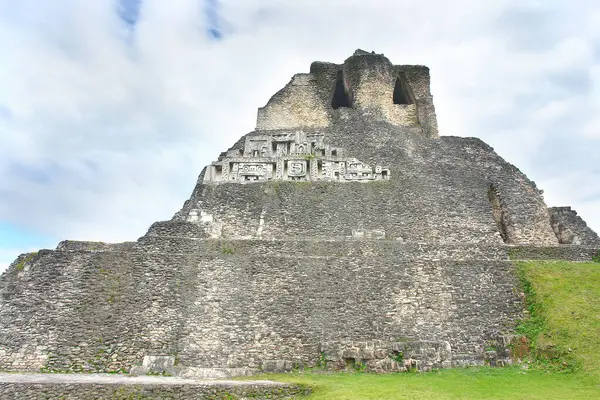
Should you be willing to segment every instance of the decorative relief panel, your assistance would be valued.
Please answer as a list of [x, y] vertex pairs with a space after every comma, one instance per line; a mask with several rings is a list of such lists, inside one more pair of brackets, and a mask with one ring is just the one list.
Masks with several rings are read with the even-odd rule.
[[307, 175], [306, 160], [289, 160], [287, 162], [288, 168], [288, 172], [287, 176], [292, 179], [301, 178]]
[[204, 178], [204, 183], [248, 183], [275, 180], [306, 181], [369, 181], [390, 179], [390, 170], [378, 165], [373, 167], [354, 158], [346, 157], [342, 149], [329, 146], [324, 141], [324, 135], [317, 133], [306, 134], [300, 131], [285, 133], [279, 133], [271, 135], [259, 135], [246, 137], [243, 149], [238, 147], [222, 154], [219, 160], [208, 166]]

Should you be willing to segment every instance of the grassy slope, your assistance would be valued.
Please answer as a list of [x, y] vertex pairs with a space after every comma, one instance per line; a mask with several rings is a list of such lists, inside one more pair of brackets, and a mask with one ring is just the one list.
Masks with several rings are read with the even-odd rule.
[[[528, 282], [525, 286], [533, 316], [530, 320], [520, 325], [519, 329], [531, 340], [533, 349], [532, 356], [536, 358], [532, 368], [526, 370], [519, 366], [501, 369], [485, 368], [468, 368], [421, 374], [334, 374], [300, 373], [280, 375], [266, 375], [262, 378], [307, 384], [315, 388], [311, 399], [462, 399], [600, 399], [600, 263], [539, 262], [518, 263], [521, 276]], [[574, 372], [555, 372], [561, 369]]]
[[[554, 356], [560, 357], [563, 363], [568, 363], [585, 372], [600, 378], [600, 263], [536, 262], [520, 262], [518, 266], [526, 282], [530, 282], [533, 292], [527, 293], [530, 300], [533, 296], [533, 316], [541, 315], [542, 324], [530, 323], [534, 334], [537, 324], [540, 330], [533, 342], [534, 352], [538, 359], [547, 360]], [[524, 333], [527, 333], [528, 327], [525, 322]]]

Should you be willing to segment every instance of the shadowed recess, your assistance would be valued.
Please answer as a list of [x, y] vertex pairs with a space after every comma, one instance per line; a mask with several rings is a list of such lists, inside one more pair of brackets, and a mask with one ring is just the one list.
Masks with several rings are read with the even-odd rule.
[[409, 105], [414, 103], [413, 97], [408, 86], [400, 76], [396, 80], [393, 95], [393, 100], [394, 104], [400, 104]]
[[332, 108], [336, 109], [340, 107], [352, 107], [352, 94], [349, 87], [345, 81], [342, 71], [338, 71], [333, 92], [332, 101]]
[[488, 190], [488, 196], [490, 203], [492, 207], [492, 213], [497, 225], [500, 234], [502, 238], [505, 243], [509, 243], [509, 238], [505, 222], [505, 214], [502, 205], [500, 197], [499, 197], [497, 188], [493, 185], [491, 185]]

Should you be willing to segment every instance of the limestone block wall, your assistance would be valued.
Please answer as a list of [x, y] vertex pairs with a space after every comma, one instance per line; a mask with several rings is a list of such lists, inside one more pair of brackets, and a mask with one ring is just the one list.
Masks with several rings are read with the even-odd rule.
[[[392, 257], [411, 258], [411, 254], [419, 254], [419, 259], [432, 261], [442, 259], [451, 259], [461, 261], [476, 259], [490, 261], [510, 259], [505, 245], [476, 244], [439, 244], [405, 243], [382, 239], [358, 239], [350, 238], [346, 240], [317, 240], [310, 238], [303, 240], [200, 240], [186, 237], [145, 235], [138, 240], [138, 248], [149, 253], [196, 253], [208, 256], [230, 255], [231, 254], [253, 256], [285, 256], [290, 258], [311, 256], [320, 257], [335, 257], [340, 256], [355, 257], [372, 257], [381, 258]], [[581, 246], [562, 246], [566, 248], [588, 248]], [[165, 230], [169, 225], [173, 222], [165, 222]], [[517, 248], [511, 245], [508, 249]], [[528, 248], [521, 245], [520, 249]]]
[[[263, 360], [281, 359], [311, 364], [319, 353], [319, 343], [324, 341], [347, 340], [360, 341], [398, 337], [449, 342], [457, 359], [476, 359], [480, 344], [511, 323], [513, 317], [519, 314], [520, 303], [513, 290], [515, 284], [510, 272], [512, 267], [508, 262], [484, 263], [440, 261], [407, 263], [397, 259], [386, 261], [367, 258], [306, 259], [237, 257], [233, 255], [216, 259], [201, 259], [187, 280], [193, 287], [194, 293], [204, 293], [191, 304], [182, 334], [180, 358], [183, 365], [225, 366], [232, 368], [244, 366], [260, 367]], [[227, 287], [223, 282], [238, 282], [235, 287]]]
[[[195, 238], [170, 236], [166, 237], [147, 235], [138, 240], [138, 247], [149, 253], [187, 253], [194, 252], [208, 256], [230, 255], [275, 256], [297, 257], [316, 256], [325, 257], [348, 256], [385, 258], [390, 257], [399, 257], [410, 258], [412, 254], [419, 254], [419, 259], [432, 261], [442, 259], [450, 259], [460, 261], [466, 261], [474, 259], [490, 261], [499, 260], [550, 260], [591, 261], [600, 246], [566, 245], [545, 246], [525, 245], [513, 245], [480, 243], [476, 245], [470, 244], [438, 244], [404, 243], [382, 239], [361, 239], [351, 238], [344, 240], [316, 240], [312, 239], [300, 240], [202, 240]], [[173, 222], [165, 222], [166, 229]]]
[[40, 251], [21, 269], [16, 262], [5, 272], [0, 282], [0, 369], [14, 371], [127, 371], [146, 356], [165, 355], [174, 357], [179, 366], [211, 368], [261, 367], [264, 362], [279, 359], [311, 366], [319, 360], [321, 342], [388, 340], [394, 341], [401, 337], [407, 340], [447, 341], [452, 348], [452, 360], [481, 363], [483, 343], [500, 332], [508, 331], [521, 309], [513, 268], [503, 250], [481, 247], [430, 247], [373, 241], [348, 241], [334, 253], [329, 253], [336, 243], [307, 241], [303, 244], [261, 241], [259, 250], [255, 249], [256, 242], [235, 241], [225, 244], [218, 241], [153, 236], [145, 238], [130, 251], [66, 250]]
[[[368, 183], [304, 183], [282, 182], [247, 185], [227, 184], [203, 186], [200, 190], [202, 195], [189, 206], [212, 215], [214, 222], [221, 224], [221, 238], [247, 239], [252, 238], [273, 239], [285, 237], [298, 239], [309, 238], [342, 238], [377, 231], [389, 240], [429, 243], [475, 243], [480, 242], [503, 243], [495, 224], [482, 182], [471, 181], [472, 186], [459, 193], [452, 191], [451, 184], [442, 182], [437, 185], [426, 185], [417, 179], [405, 178], [396, 182], [384, 181]], [[184, 210], [175, 220], [183, 220], [187, 214]]]
[[134, 250], [126, 252], [87, 250], [43, 250], [32, 256], [26, 255], [12, 264], [2, 276], [0, 284], [0, 369], [14, 371], [33, 370], [79, 372], [113, 372], [127, 370], [147, 352], [174, 353], [181, 319], [180, 279], [175, 276], [182, 255], [142, 254]]
[[435, 368], [446, 368], [452, 365], [451, 347], [448, 342], [421, 341], [405, 342], [389, 342], [377, 340], [376, 341], [323, 342], [320, 347], [323, 361], [335, 369], [355, 369], [365, 367], [372, 371], [406, 371], [413, 368], [425, 371], [430, 371]]
[[[148, 356], [172, 356], [179, 368], [265, 368], [271, 365], [313, 365], [318, 362], [325, 342], [335, 347], [352, 342], [417, 342], [448, 343], [451, 354], [420, 360], [428, 365], [445, 362], [455, 365], [483, 364], [485, 343], [509, 332], [523, 309], [511, 259], [556, 259], [589, 260], [598, 248], [567, 245], [553, 247], [421, 244], [382, 240], [351, 239], [343, 240], [209, 240], [177, 236], [181, 231], [176, 222], [163, 225], [160, 235], [146, 235], [126, 251], [96, 249], [72, 242], [53, 251], [47, 250], [20, 257], [0, 278], [0, 370], [17, 371], [119, 372], [128, 371]], [[373, 367], [385, 369], [386, 355], [372, 358]]]
[[156, 222], [151, 225], [147, 233], [148, 235], [155, 236], [170, 237], [168, 236], [180, 237], [203, 238], [208, 238], [211, 228], [207, 224], [209, 223], [196, 222], [174, 221], [169, 224], [165, 224], [165, 222]]
[[548, 209], [551, 225], [558, 239], [561, 244], [572, 244], [596, 246], [600, 246], [600, 236], [590, 229], [582, 218], [576, 214], [578, 213], [570, 207], [552, 207]]

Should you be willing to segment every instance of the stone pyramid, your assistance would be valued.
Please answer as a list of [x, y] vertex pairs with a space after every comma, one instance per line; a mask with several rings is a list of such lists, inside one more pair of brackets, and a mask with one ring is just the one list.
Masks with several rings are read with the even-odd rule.
[[0, 279], [0, 369], [8, 371], [128, 372], [143, 373], [168, 371], [183, 377], [222, 377], [306, 367], [371, 369], [376, 371], [510, 363], [508, 347], [515, 322], [522, 316], [523, 305], [512, 259], [590, 259], [600, 246], [600, 239], [570, 207], [548, 208], [537, 185], [478, 138], [439, 136], [427, 66], [394, 65], [383, 55], [358, 50], [342, 64], [313, 62], [308, 73], [297, 74], [259, 110], [256, 130], [244, 136], [203, 170], [190, 198], [170, 221], [156, 222], [138, 241], [115, 244], [63, 241], [56, 249], [21, 255]]

